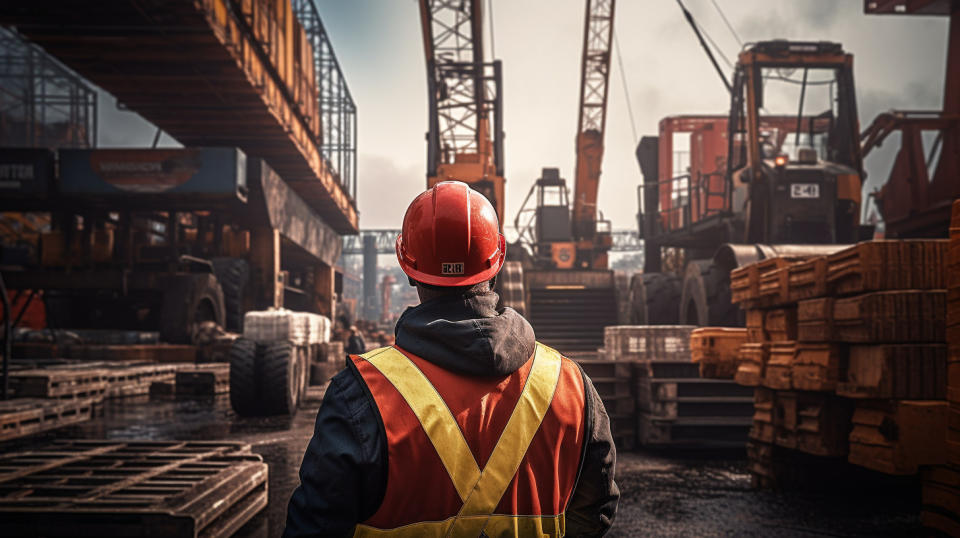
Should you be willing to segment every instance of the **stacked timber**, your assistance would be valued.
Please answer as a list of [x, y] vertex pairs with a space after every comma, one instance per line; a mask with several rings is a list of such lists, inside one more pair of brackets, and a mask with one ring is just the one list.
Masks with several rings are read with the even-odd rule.
[[[698, 364], [691, 362], [691, 335], [695, 326], [612, 326], [605, 329], [604, 355], [615, 362], [632, 364], [632, 382], [629, 387], [634, 409], [625, 410], [621, 419], [635, 425], [638, 444], [647, 446], [666, 445], [741, 445], [749, 425], [752, 400], [749, 392], [728, 380], [709, 379], [700, 376]], [[722, 370], [729, 341], [741, 337], [737, 331], [726, 333], [717, 331], [712, 342], [708, 338], [698, 343], [696, 354], [706, 369]], [[624, 403], [616, 402], [618, 414]]]
[[748, 452], [755, 485], [765, 486], [785, 483], [785, 463], [794, 451], [817, 457], [824, 467], [844, 461], [887, 474], [916, 475], [921, 467], [943, 461], [944, 443], [937, 438], [947, 419], [944, 385], [947, 365], [944, 326], [947, 297], [944, 266], [948, 242], [939, 240], [867, 241], [828, 255], [801, 259], [769, 259], [734, 270], [730, 275], [734, 299], [746, 312], [746, 339], [740, 348], [735, 380], [742, 385], [755, 387], [753, 424]]
[[946, 257], [946, 351], [947, 359], [945, 381], [938, 384], [944, 390], [947, 403], [945, 437], [945, 463], [924, 468], [922, 474], [922, 506], [921, 521], [924, 526], [948, 536], [960, 536], [960, 200], [956, 200], [953, 205], [949, 242]]

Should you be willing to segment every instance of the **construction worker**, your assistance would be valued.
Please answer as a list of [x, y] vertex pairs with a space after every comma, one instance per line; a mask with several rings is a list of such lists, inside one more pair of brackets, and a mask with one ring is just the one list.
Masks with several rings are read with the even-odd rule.
[[349, 336], [345, 350], [347, 354], [360, 354], [366, 351], [366, 344], [357, 327], [354, 325], [349, 328]]
[[498, 298], [491, 288], [504, 262], [506, 245], [492, 204], [462, 182], [446, 181], [419, 195], [408, 208], [395, 246], [401, 267], [417, 290], [422, 304], [407, 309], [396, 324], [396, 345], [349, 357], [347, 368], [332, 379], [318, 414], [314, 434], [307, 447], [300, 471], [300, 483], [289, 502], [285, 536], [568, 536], [601, 536], [611, 526], [620, 496], [614, 480], [615, 449], [606, 412], [590, 380], [575, 363], [535, 341], [532, 326], [512, 308], [496, 309]]

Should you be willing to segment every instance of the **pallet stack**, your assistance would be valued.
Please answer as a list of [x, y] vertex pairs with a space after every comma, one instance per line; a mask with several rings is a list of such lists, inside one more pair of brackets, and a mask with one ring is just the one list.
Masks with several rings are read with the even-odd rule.
[[[690, 334], [696, 328], [692, 326], [612, 326], [605, 329], [604, 356], [618, 363], [632, 364], [632, 381], [625, 387], [630, 399], [626, 402], [617, 402], [618, 418], [614, 420], [615, 424], [624, 423], [623, 429], [636, 432], [637, 443], [644, 446], [683, 445], [741, 445], [748, 429], [752, 402], [750, 393], [730, 381], [704, 378], [699, 375], [698, 365], [691, 361]], [[621, 371], [617, 382], [622, 384], [630, 379]], [[708, 352], [702, 358], [709, 363], [716, 357]], [[633, 406], [626, 410], [625, 405]]]
[[926, 467], [922, 474], [922, 504], [921, 523], [928, 529], [949, 536], [960, 536], [960, 200], [956, 200], [953, 205], [949, 242], [946, 259], [946, 284], [947, 288], [946, 315], [947, 372], [945, 386], [947, 404], [946, 451], [945, 464]]
[[790, 474], [784, 467], [789, 451], [815, 455], [824, 466], [844, 460], [863, 467], [893, 475], [915, 475], [921, 466], [942, 461], [944, 444], [937, 441], [937, 432], [947, 420], [942, 382], [946, 374], [946, 349], [944, 345], [945, 279], [943, 268], [947, 250], [945, 241], [932, 240], [868, 241], [825, 256], [802, 259], [768, 259], [731, 272], [732, 297], [746, 310], [747, 340], [741, 347], [736, 379], [741, 384], [755, 387], [755, 415], [748, 452], [756, 486], [782, 485]]

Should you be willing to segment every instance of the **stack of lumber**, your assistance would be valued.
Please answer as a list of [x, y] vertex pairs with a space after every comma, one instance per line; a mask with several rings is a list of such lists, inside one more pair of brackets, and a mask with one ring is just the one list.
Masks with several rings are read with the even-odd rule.
[[921, 522], [927, 528], [948, 536], [960, 536], [960, 200], [956, 200], [953, 205], [949, 244], [946, 258], [946, 285], [947, 289], [946, 314], [947, 373], [940, 387], [945, 389], [947, 403], [945, 463], [941, 465], [935, 465], [924, 468], [922, 474], [922, 504]]
[[738, 383], [756, 388], [754, 422], [750, 435], [751, 468], [756, 485], [782, 484], [783, 467], [775, 455], [794, 451], [816, 456], [825, 462], [842, 460], [886, 474], [915, 475], [921, 466], [938, 463], [944, 459], [944, 443], [937, 438], [947, 419], [944, 384], [947, 367], [945, 336], [947, 242], [942, 240], [866, 241], [829, 255], [800, 259], [771, 258], [732, 271], [731, 284], [734, 299], [746, 312], [746, 339], [740, 348], [735, 378]]
[[[701, 378], [699, 368], [705, 368], [712, 371], [728, 369], [728, 377], [732, 377], [731, 350], [736, 348], [735, 341], [743, 337], [743, 330], [719, 330], [695, 340], [696, 350], [691, 350], [691, 336], [694, 326], [612, 326], [605, 329], [605, 346], [601, 354], [611, 362], [631, 364], [632, 382], [624, 388], [621, 383], [628, 380], [625, 370], [610, 380], [617, 383], [609, 388], [615, 394], [628, 394], [631, 400], [625, 402], [604, 400], [609, 412], [613, 404], [615, 412], [611, 413], [615, 431], [620, 423], [635, 425], [637, 443], [644, 446], [671, 445], [741, 446], [748, 430], [752, 406], [751, 392], [726, 379]], [[607, 377], [601, 377], [598, 390], [603, 398], [602, 386]], [[696, 354], [700, 364], [691, 362], [691, 354]], [[599, 379], [585, 367], [597, 386]]]

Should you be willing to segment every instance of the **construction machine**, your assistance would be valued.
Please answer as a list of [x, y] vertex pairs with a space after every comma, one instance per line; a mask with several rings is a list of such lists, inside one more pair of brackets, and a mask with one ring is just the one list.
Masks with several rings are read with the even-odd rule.
[[618, 312], [615, 274], [608, 267], [608, 253], [612, 245], [611, 224], [600, 217], [597, 200], [603, 153], [609, 75], [616, 0], [587, 0], [585, 13], [576, 150], [575, 182], [572, 196], [558, 168], [544, 168], [541, 177], [535, 181], [514, 221], [526, 254], [523, 270], [524, 305], [540, 340], [564, 352], [593, 351], [602, 346], [604, 327], [618, 323]]
[[[885, 225], [885, 238], [947, 238], [952, 200], [960, 197], [960, 73], [960, 3], [943, 0], [872, 0], [864, 2], [866, 14], [948, 16], [950, 21], [947, 50], [947, 66], [944, 86], [942, 111], [913, 111], [893, 110], [879, 115], [861, 135], [862, 151], [865, 158], [891, 134], [900, 133], [900, 148], [887, 180], [881, 189], [873, 193]], [[924, 152], [924, 134], [934, 141]]]
[[429, 129], [427, 135], [427, 187], [432, 187], [440, 181], [451, 180], [463, 181], [484, 195], [496, 209], [502, 228], [505, 192], [502, 114], [501, 65], [499, 61], [484, 61], [482, 0], [419, 0], [427, 75], [429, 110]]
[[805, 253], [829, 253], [839, 244], [851, 243], [870, 233], [860, 225], [861, 188], [863, 177], [853, 74], [853, 56], [836, 43], [774, 40], [752, 44], [740, 53], [731, 85], [729, 114], [721, 116], [674, 116], [661, 120], [659, 137], [642, 137], [636, 151], [644, 182], [638, 189], [641, 210], [638, 216], [639, 233], [645, 242], [645, 272], [633, 276], [630, 286], [631, 322], [641, 324], [678, 324], [725, 326], [742, 324], [741, 313], [730, 302], [729, 273], [735, 267], [768, 257]]

